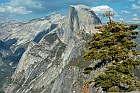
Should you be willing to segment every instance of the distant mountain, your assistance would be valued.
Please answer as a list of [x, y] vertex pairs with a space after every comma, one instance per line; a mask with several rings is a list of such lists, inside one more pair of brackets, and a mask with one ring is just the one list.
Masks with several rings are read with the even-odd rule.
[[[91, 62], [85, 63], [80, 62], [84, 60], [82, 56], [87, 48], [87, 42], [91, 37], [92, 34], [97, 32], [95, 28], [96, 25], [100, 25], [101, 23], [100, 19], [96, 15], [89, 7], [83, 5], [79, 5], [73, 6], [73, 5], [69, 7], [69, 12], [66, 16], [55, 13], [43, 18], [37, 19], [32, 20], [26, 23], [16, 22], [3, 22], [0, 31], [0, 44], [0, 58], [2, 59], [2, 63], [7, 63], [10, 69], [17, 67], [11, 78], [5, 83], [3, 88], [6, 93], [80, 93], [85, 80], [82, 80], [88, 76], [84, 76], [82, 72], [83, 68], [91, 64]], [[10, 26], [8, 29], [6, 25]], [[16, 66], [17, 62], [19, 64]], [[8, 70], [4, 69], [6, 73], [6, 71]]]
[[[3, 85], [3, 92], [8, 93], [82, 93], [82, 88], [87, 79], [93, 79], [101, 70], [93, 72], [92, 71], [92, 75], [84, 75], [82, 69], [90, 65], [95, 65], [90, 61], [84, 61], [83, 56], [88, 47], [87, 43], [91, 38], [93, 34], [99, 32], [95, 28], [96, 25], [100, 25], [101, 23], [100, 19], [96, 15], [90, 8], [84, 5], [71, 5], [68, 10], [68, 15], [63, 15], [56, 13], [51, 14], [48, 16], [42, 18], [34, 19], [30, 21], [25, 23], [12, 20], [4, 21], [0, 23], [0, 80], [1, 86]], [[90, 93], [94, 93], [95, 91], [91, 86]]]
[[38, 43], [45, 34], [54, 29], [56, 25], [52, 23], [57, 23], [62, 15], [58, 14], [55, 13], [45, 17], [45, 19], [35, 19], [30, 21], [26, 23], [20, 22], [13, 20], [6, 20], [0, 21], [0, 65], [0, 90], [1, 90], [3, 82], [7, 77], [11, 76], [17, 65], [22, 55], [25, 51], [27, 48], [29, 43], [34, 41], [34, 42]]

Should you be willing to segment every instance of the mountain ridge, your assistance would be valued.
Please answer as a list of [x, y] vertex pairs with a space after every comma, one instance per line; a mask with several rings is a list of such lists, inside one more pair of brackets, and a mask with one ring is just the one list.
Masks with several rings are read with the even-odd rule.
[[[96, 25], [100, 25], [101, 23], [100, 19], [99, 19], [93, 11], [89, 8], [81, 5], [76, 5], [78, 6], [70, 6], [69, 8], [69, 12], [67, 16], [62, 16], [59, 14], [53, 15], [51, 19], [49, 20], [45, 19], [45, 20], [41, 19], [33, 20], [25, 24], [19, 28], [14, 28], [14, 30], [18, 32], [16, 33], [11, 35], [10, 38], [13, 37], [19, 38], [12, 48], [16, 50], [20, 46], [28, 44], [25, 51], [21, 57], [21, 58], [14, 73], [7, 83], [3, 88], [6, 93], [61, 93], [81, 93], [83, 84], [82, 81], [78, 79], [81, 78], [85, 77], [82, 73], [82, 68], [77, 67], [76, 62], [74, 62], [76, 58], [82, 54], [83, 54], [87, 47], [86, 43], [90, 37], [90, 35], [97, 32], [95, 28]], [[20, 32], [25, 32], [23, 33], [18, 33]], [[73, 61], [72, 65], [70, 63]], [[26, 30], [28, 31], [23, 31]]]
[[[87, 67], [90, 65], [95, 65], [90, 61], [86, 61], [82, 58], [84, 53], [88, 47], [87, 42], [91, 39], [93, 34], [99, 32], [95, 28], [96, 25], [101, 25], [101, 21], [92, 10], [88, 7], [84, 5], [71, 5], [68, 10], [69, 10], [68, 15], [65, 16], [57, 13], [52, 14], [46, 17], [34, 19], [26, 23], [19, 23], [19, 24], [15, 22], [18, 28], [14, 28], [14, 23], [11, 27], [7, 36], [0, 41], [6, 45], [8, 44], [8, 47], [6, 51], [0, 50], [0, 53], [1, 56], [7, 58], [6, 54], [11, 55], [15, 55], [19, 48], [23, 48], [25, 49], [20, 59], [15, 71], [11, 77], [4, 85], [3, 90], [7, 93], [81, 93], [85, 82], [90, 79], [93, 79], [100, 71], [100, 70], [90, 73], [93, 75], [83, 75], [83, 68]], [[94, 93], [96, 89], [92, 88], [91, 84], [90, 93]], [[0, 67], [4, 62], [0, 56]], [[8, 42], [8, 40], [12, 40], [11, 43]], [[0, 49], [3, 47], [4, 46], [0, 46]], [[9, 33], [12, 32], [12, 36], [11, 33]], [[12, 38], [15, 37], [17, 38]]]

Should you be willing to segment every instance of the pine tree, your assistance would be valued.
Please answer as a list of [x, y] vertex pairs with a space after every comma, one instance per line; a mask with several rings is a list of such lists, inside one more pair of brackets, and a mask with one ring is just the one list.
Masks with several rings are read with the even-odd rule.
[[132, 74], [132, 70], [138, 66], [139, 66], [140, 62], [138, 59], [139, 52], [135, 50], [135, 48], [137, 45], [137, 43], [133, 41], [137, 36], [138, 32], [134, 30], [139, 26], [135, 24], [130, 26], [126, 25], [128, 24], [124, 24], [117, 22], [108, 22], [106, 26], [105, 27], [101, 26], [95, 27], [101, 31], [100, 33], [93, 34], [93, 39], [88, 43], [89, 45], [89, 49], [84, 56], [85, 60], [93, 60], [93, 62], [96, 60], [101, 60], [93, 67], [89, 67], [84, 69], [84, 73], [87, 74], [89, 74], [92, 70], [96, 70], [99, 68], [107, 68], [102, 72], [93, 80], [95, 84], [95, 87], [101, 87], [103, 91], [112, 92], [127, 92], [137, 90], [139, 91], [140, 89], [140, 81], [138, 81], [136, 77]]

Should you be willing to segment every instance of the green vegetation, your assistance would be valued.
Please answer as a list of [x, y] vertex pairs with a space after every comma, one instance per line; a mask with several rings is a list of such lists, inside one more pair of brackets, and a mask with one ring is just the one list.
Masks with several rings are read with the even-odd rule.
[[[83, 59], [83, 57], [82, 56], [79, 56], [73, 59], [72, 61], [70, 61], [69, 66], [75, 66], [80, 68], [82, 69], [90, 65], [92, 63], [92, 61], [87, 61]], [[83, 61], [84, 60], [84, 61]], [[81, 62], [82, 61], [82, 62]]]
[[43, 38], [50, 44], [54, 43], [54, 41], [58, 38], [56, 33], [52, 33], [52, 34], [47, 35]]
[[127, 92], [131, 91], [140, 90], [140, 81], [138, 81], [136, 77], [131, 73], [133, 69], [139, 66], [140, 62], [138, 59], [139, 52], [135, 50], [135, 48], [137, 45], [137, 43], [133, 41], [137, 36], [138, 32], [134, 31], [134, 30], [139, 26], [135, 24], [130, 26], [126, 25], [128, 24], [124, 24], [117, 22], [108, 22], [106, 27], [100, 26], [96, 27], [102, 33], [97, 33], [93, 35], [93, 39], [88, 43], [90, 47], [89, 48], [84, 57], [85, 60], [91, 60], [93, 61], [97, 60], [101, 60], [93, 67], [89, 67], [84, 69], [84, 73], [88, 75], [91, 71], [96, 70], [100, 68], [105, 68], [103, 72], [102, 72], [93, 80], [95, 85], [94, 86], [98, 88], [99, 87], [100, 87], [104, 90], [102, 91], [113, 92]]

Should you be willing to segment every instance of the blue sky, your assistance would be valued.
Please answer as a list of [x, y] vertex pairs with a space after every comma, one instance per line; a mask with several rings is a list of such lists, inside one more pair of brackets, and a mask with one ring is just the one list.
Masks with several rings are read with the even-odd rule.
[[[140, 23], [140, 0], [0, 0], [0, 19], [11, 19], [22, 20], [27, 21], [35, 18], [39, 18], [47, 15], [53, 12], [58, 12], [63, 14], [67, 14], [69, 5], [83, 4], [88, 6], [101, 18], [102, 18], [101, 14], [105, 11], [110, 10], [115, 12], [115, 15], [113, 19], [115, 21], [120, 21], [132, 23]], [[107, 20], [104, 17], [103, 21]]]

